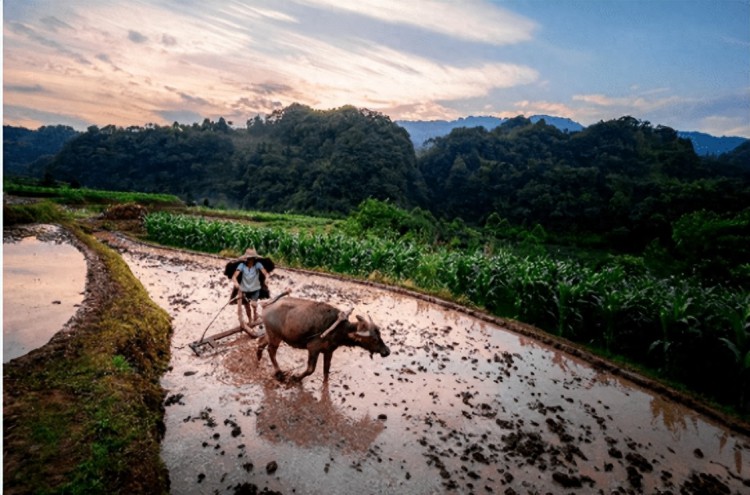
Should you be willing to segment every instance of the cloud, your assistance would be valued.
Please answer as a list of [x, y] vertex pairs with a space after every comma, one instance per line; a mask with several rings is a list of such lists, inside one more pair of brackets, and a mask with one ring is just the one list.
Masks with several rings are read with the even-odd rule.
[[166, 46], [173, 46], [177, 45], [177, 40], [175, 37], [165, 33], [165, 34], [162, 35], [161, 43]]
[[744, 119], [737, 117], [730, 117], [719, 115], [711, 115], [700, 120], [700, 129], [704, 132], [717, 136], [737, 136], [746, 137], [750, 136], [750, 123], [746, 118]]
[[78, 116], [59, 112], [48, 112], [25, 106], [4, 104], [3, 109], [4, 119], [8, 119], [14, 125], [24, 127], [28, 129], [37, 129], [42, 126], [47, 125], [68, 125], [77, 129], [86, 129], [91, 123], [79, 118]]
[[290, 35], [288, 41], [290, 48], [285, 59], [268, 59], [263, 66], [272, 68], [293, 87], [316, 96], [315, 104], [330, 107], [352, 104], [359, 106], [390, 107], [397, 105], [408, 105], [426, 101], [463, 99], [487, 95], [491, 90], [532, 83], [539, 77], [534, 69], [521, 65], [498, 62], [486, 62], [473, 65], [457, 65], [411, 54], [362, 40], [349, 40], [348, 46], [341, 47], [307, 37]]
[[568, 105], [559, 102], [537, 101], [522, 100], [514, 103], [513, 106], [515, 110], [511, 110], [499, 112], [498, 116], [506, 118], [512, 118], [519, 115], [524, 115], [528, 116], [537, 115], [545, 115], [566, 117], [575, 114], [575, 110]]
[[115, 71], [121, 71], [121, 69], [114, 63], [109, 55], [105, 53], [99, 53], [95, 55], [96, 59], [101, 61], [107, 64]]
[[42, 86], [38, 84], [32, 85], [4, 85], [4, 91], [23, 93], [37, 93], [46, 91]]
[[689, 101], [684, 97], [666, 93], [661, 90], [645, 91], [635, 94], [615, 97], [599, 94], [572, 95], [572, 100], [582, 104], [573, 107], [572, 114], [584, 119], [589, 123], [601, 120], [607, 120], [627, 115], [643, 120], [649, 120], [668, 125], [674, 120], [670, 118], [664, 120], [664, 116], [671, 117], [680, 112]]
[[530, 40], [537, 27], [533, 21], [504, 9], [492, 3], [476, 0], [457, 2], [449, 2], [437, 0], [408, 1], [398, 0], [360, 0], [352, 2], [342, 2], [338, 0], [300, 0], [300, 3], [336, 10], [342, 10], [393, 24], [402, 24], [442, 34], [454, 38], [497, 45], [512, 44]]
[[258, 97], [251, 98], [247, 97], [242, 97], [232, 104], [230, 106], [235, 115], [243, 115], [248, 116], [260, 113], [270, 113], [275, 110], [283, 108], [284, 105], [278, 100], [273, 100], [268, 98]]
[[40, 34], [34, 29], [25, 24], [17, 22], [11, 22], [8, 25], [11, 32], [26, 39], [34, 44], [38, 44], [54, 50], [58, 53], [71, 58], [82, 64], [89, 64], [90, 62], [82, 55], [68, 48], [62, 44], [52, 40]]
[[[47, 109], [102, 125], [139, 125], [164, 119], [167, 124], [184, 117], [199, 122], [205, 116], [243, 122], [257, 113], [267, 113], [295, 102], [318, 108], [333, 108], [348, 104], [382, 112], [396, 119], [428, 120], [457, 118], [499, 109], [502, 116], [545, 114], [569, 117], [586, 125], [627, 115], [659, 124], [725, 132], [748, 129], [750, 90], [733, 94], [676, 94], [667, 81], [655, 82], [650, 90], [636, 74], [622, 83], [622, 93], [608, 93], [611, 80], [596, 80], [592, 90], [574, 78], [594, 63], [594, 45], [581, 52], [576, 44], [558, 43], [549, 25], [545, 25], [545, 39], [533, 39], [541, 25], [502, 8], [500, 2], [479, 0], [360, 0], [352, 3], [335, 0], [255, 0], [251, 2], [185, 0], [176, 8], [173, 3], [149, 0], [130, 3], [74, 1], [63, 3], [46, 0], [26, 9], [19, 3], [6, 9], [4, 64], [6, 104]], [[742, 37], [727, 31], [724, 43], [747, 47]], [[558, 75], [548, 61], [565, 60], [565, 76]]]
[[[231, 2], [187, 3], [178, 11], [147, 0], [134, 9], [105, 3], [85, 9], [51, 10], [42, 24], [50, 31], [48, 36], [41, 35], [32, 24], [16, 23], [14, 32], [29, 41], [23, 48], [32, 55], [24, 57], [19, 50], [7, 73], [8, 83], [21, 88], [34, 86], [27, 78], [46, 63], [45, 78], [67, 110], [78, 104], [86, 118], [95, 118], [94, 102], [108, 101], [99, 118], [101, 124], [141, 124], [177, 111], [216, 115], [245, 112], [246, 116], [232, 116], [237, 121], [297, 102], [315, 107], [332, 108], [348, 104], [385, 112], [399, 107], [415, 113], [449, 112], [449, 101], [487, 96], [493, 90], [528, 84], [539, 79], [537, 71], [528, 66], [495, 60], [451, 61], [439, 54], [415, 54], [379, 33], [384, 24], [406, 26], [451, 43], [453, 39], [502, 44], [526, 40], [534, 28], [533, 23], [484, 2], [444, 3], [382, 2], [380, 11], [371, 0], [343, 7], [328, 0], [305, 0], [279, 5], [272, 2], [249, 5]], [[344, 11], [361, 19], [356, 30], [323, 32], [306, 17], [313, 10], [323, 17]], [[87, 57], [103, 63], [84, 67], [53, 63], [48, 53], [33, 50], [40, 45], [84, 61]], [[133, 44], [127, 47], [120, 42], [124, 36]], [[53, 97], [34, 104], [53, 104]]]
[[187, 110], [157, 110], [155, 113], [163, 118], [167, 122], [191, 123], [202, 122], [204, 118], [198, 113]]
[[41, 22], [51, 30], [55, 32], [59, 30], [73, 30], [73, 28], [68, 24], [60, 20], [54, 16], [42, 17]]
[[251, 85], [251, 91], [257, 93], [269, 95], [276, 94], [281, 94], [288, 93], [292, 88], [286, 84], [273, 82], [264, 82]]
[[267, 21], [278, 21], [286, 23], [298, 23], [299, 21], [296, 17], [280, 11], [278, 10], [261, 8], [261, 7], [240, 4], [236, 4], [227, 8], [228, 12], [235, 16], [246, 17]]
[[724, 43], [733, 47], [738, 47], [747, 49], [750, 48], [750, 40], [745, 40], [731, 37], [727, 36], [720, 38]]
[[553, 102], [541, 100], [519, 100], [513, 104], [514, 110], [501, 111], [498, 115], [504, 117], [511, 117], [520, 113], [527, 116], [539, 114], [567, 117], [584, 125], [591, 125], [597, 122], [610, 120], [628, 115], [640, 120], [651, 122], [655, 125], [665, 125], [681, 131], [691, 131], [698, 130], [716, 135], [750, 136], [750, 87], [742, 91], [714, 95], [709, 98], [701, 98], [675, 95], [667, 88], [641, 89], [634, 86], [632, 94], [614, 96], [598, 93], [573, 95], [569, 102]]
[[129, 30], [128, 35], [128, 39], [133, 42], [136, 43], [144, 43], [149, 40], [148, 39], [147, 37], [140, 33], [134, 30]]
[[642, 94], [619, 97], [612, 97], [600, 94], [576, 95], [572, 96], [573, 101], [579, 101], [596, 106], [603, 107], [630, 109], [635, 109], [639, 111], [647, 111], [668, 106], [674, 105], [683, 100], [677, 96], [667, 96], [659, 98], [652, 97], [654, 92], [642, 93]]
[[454, 109], [449, 108], [433, 101], [423, 101], [423, 102], [407, 104], [400, 104], [394, 105], [386, 109], [390, 115], [398, 115], [398, 120], [420, 120], [424, 121], [439, 120], [453, 120], [466, 116]]
[[198, 97], [182, 92], [177, 92], [183, 102], [191, 105], [200, 106], [210, 106], [210, 102], [202, 97]]

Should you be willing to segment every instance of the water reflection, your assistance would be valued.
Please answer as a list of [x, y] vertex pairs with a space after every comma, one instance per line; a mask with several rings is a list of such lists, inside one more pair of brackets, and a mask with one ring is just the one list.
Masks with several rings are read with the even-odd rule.
[[[672, 434], [675, 439], [679, 439], [683, 431], [687, 430], [688, 426], [687, 421], [687, 412], [672, 401], [668, 401], [658, 396], [653, 396], [650, 405], [653, 420], [651, 425], [658, 425], [660, 421]], [[695, 428], [695, 421], [693, 418], [693, 425]]]
[[293, 443], [301, 447], [334, 447], [345, 452], [366, 451], [384, 428], [383, 421], [366, 416], [355, 420], [338, 409], [331, 400], [329, 385], [323, 384], [319, 398], [301, 386], [285, 389], [272, 385], [266, 387], [256, 425], [258, 435], [272, 442], [284, 442]]
[[66, 241], [61, 228], [53, 226], [38, 226], [31, 230], [4, 232], [3, 245], [3, 362], [7, 362], [47, 343], [54, 334], [59, 331], [74, 314], [84, 297], [86, 272], [86, 262], [83, 254]]

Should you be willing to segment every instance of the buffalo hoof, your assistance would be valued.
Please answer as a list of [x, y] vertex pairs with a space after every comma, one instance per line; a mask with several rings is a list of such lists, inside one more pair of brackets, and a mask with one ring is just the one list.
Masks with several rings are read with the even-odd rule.
[[283, 383], [284, 382], [286, 382], [287, 378], [287, 374], [280, 370], [275, 372], [274, 377], [279, 381]]

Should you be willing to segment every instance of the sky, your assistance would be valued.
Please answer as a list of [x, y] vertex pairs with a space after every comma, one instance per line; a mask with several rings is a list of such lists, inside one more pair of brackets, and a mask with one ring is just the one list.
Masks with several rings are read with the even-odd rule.
[[61, 124], [83, 130], [92, 125], [132, 126], [186, 124], [222, 118], [241, 128], [248, 120], [298, 102], [322, 111], [348, 105], [380, 112], [394, 120], [449, 120], [471, 116], [509, 117], [542, 114], [569, 118], [586, 125], [627, 116], [680, 130], [750, 138], [750, 0], [148, 0], [4, 0], [3, 5], [3, 124], [31, 128]]

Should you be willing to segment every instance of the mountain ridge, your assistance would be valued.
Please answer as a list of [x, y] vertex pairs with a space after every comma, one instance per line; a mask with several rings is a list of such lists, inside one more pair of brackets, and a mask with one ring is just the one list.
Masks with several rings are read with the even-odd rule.
[[[425, 142], [431, 138], [442, 137], [448, 134], [455, 128], [468, 127], [483, 127], [487, 130], [491, 130], [507, 121], [507, 118], [488, 116], [467, 116], [450, 121], [444, 120], [423, 121], [395, 120], [396, 124], [406, 129], [416, 150], [425, 149]], [[729, 152], [748, 140], [742, 137], [732, 136], [714, 136], [707, 133], [692, 131], [676, 131], [680, 137], [689, 139], [692, 143], [696, 153], [702, 156], [718, 155]], [[564, 132], [579, 132], [587, 127], [569, 118], [539, 114], [528, 117], [533, 124], [542, 120]]]

